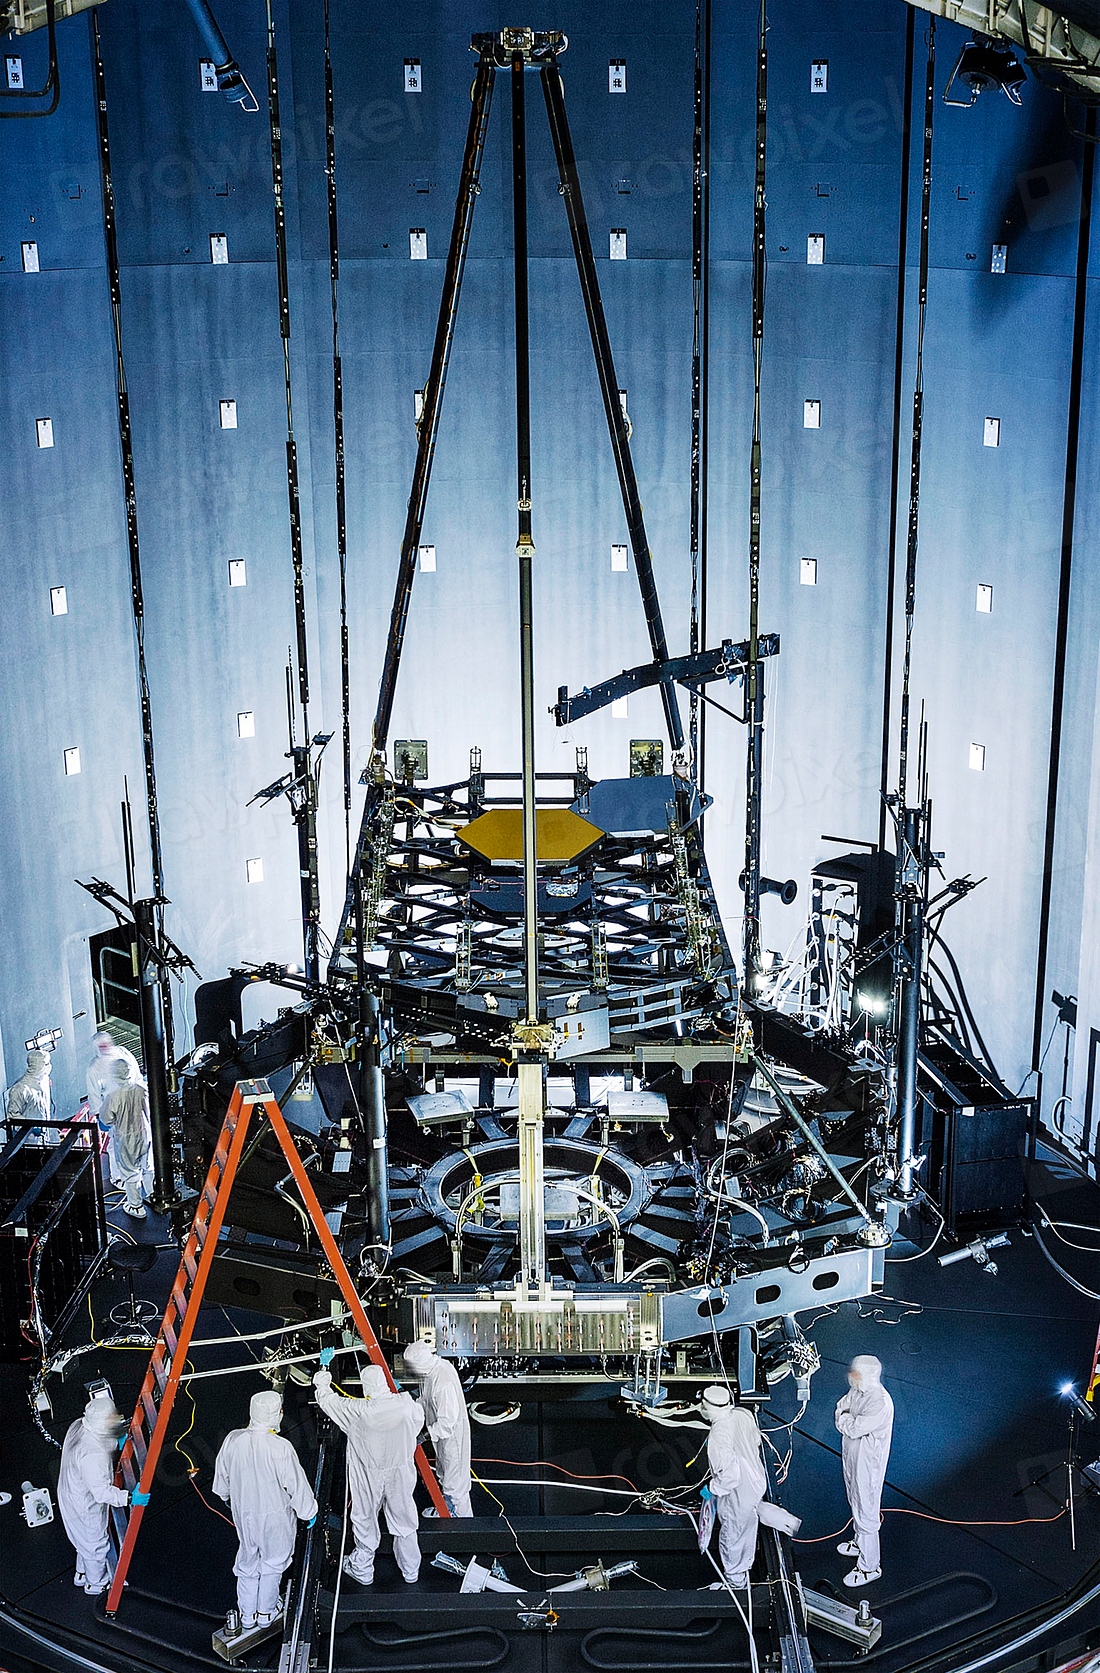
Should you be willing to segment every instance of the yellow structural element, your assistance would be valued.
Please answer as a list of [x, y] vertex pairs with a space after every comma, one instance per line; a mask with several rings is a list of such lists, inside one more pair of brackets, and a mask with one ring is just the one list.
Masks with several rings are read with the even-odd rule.
[[[565, 808], [538, 808], [536, 812], [537, 860], [541, 862], [561, 864], [577, 860], [594, 848], [606, 833], [593, 824]], [[459, 830], [456, 835], [464, 845], [491, 862], [523, 862], [523, 809], [516, 807], [490, 810]]]

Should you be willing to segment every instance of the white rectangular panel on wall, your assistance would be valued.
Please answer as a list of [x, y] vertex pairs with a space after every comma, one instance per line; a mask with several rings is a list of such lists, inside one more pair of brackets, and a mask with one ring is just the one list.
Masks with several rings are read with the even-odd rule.
[[66, 586], [54, 586], [50, 590], [50, 596], [51, 614], [55, 616], [66, 615], [68, 611]]
[[253, 711], [240, 711], [237, 715], [237, 722], [238, 736], [242, 739], [255, 737], [255, 720]]
[[609, 60], [609, 93], [625, 93], [627, 88], [626, 64], [625, 60]]
[[228, 265], [229, 261], [227, 235], [211, 233], [209, 239], [210, 245], [211, 261], [212, 265]]
[[36, 430], [37, 444], [40, 449], [54, 448], [54, 435], [52, 418], [47, 417], [36, 419]]
[[979, 743], [971, 743], [969, 747], [969, 766], [971, 770], [981, 772], [985, 771], [985, 763], [986, 753], [985, 746]]
[[247, 577], [246, 560], [242, 559], [228, 560], [229, 583], [230, 587], [244, 587], [247, 583]]
[[828, 61], [822, 60], [811, 61], [810, 92], [816, 94], [823, 94], [827, 92], [828, 86]]
[[821, 404], [819, 399], [805, 399], [803, 406], [803, 423], [805, 429], [819, 429], [821, 425]]
[[1007, 245], [1001, 244], [992, 245], [991, 270], [992, 274], [1004, 274], [1007, 270]]
[[628, 569], [628, 548], [626, 544], [614, 543], [611, 546], [611, 571], [618, 573], [626, 573]]
[[807, 235], [807, 265], [823, 265], [825, 257], [825, 234], [816, 233]]
[[978, 584], [976, 592], [976, 609], [978, 613], [992, 613], [993, 607], [993, 598], [994, 590], [992, 584]]
[[264, 882], [264, 867], [262, 858], [258, 857], [246, 858], [246, 881], [250, 884]]
[[224, 399], [219, 401], [219, 416], [221, 429], [238, 429], [237, 406], [235, 399]]
[[5, 59], [6, 81], [8, 90], [24, 90], [23, 66], [21, 57], [14, 55], [7, 55]]
[[816, 586], [817, 582], [817, 559], [804, 557], [800, 561], [800, 570], [799, 577], [801, 585]]
[[434, 544], [426, 544], [419, 547], [419, 568], [422, 573], [434, 573], [436, 569], [436, 549]]
[[609, 256], [611, 260], [627, 260], [627, 230], [622, 228], [611, 228], [609, 236]]
[[75, 776], [81, 773], [81, 763], [79, 747], [73, 747], [65, 748], [63, 754], [65, 776]]
[[428, 255], [427, 234], [425, 228], [410, 228], [409, 233], [410, 259], [415, 260], [426, 260]]
[[207, 59], [199, 59], [200, 87], [201, 92], [218, 92], [218, 85], [215, 61]]
[[414, 422], [418, 424], [423, 414], [424, 406], [424, 392], [421, 388], [414, 390]]
[[986, 448], [999, 448], [1001, 420], [997, 417], [985, 417], [983, 431], [983, 443]]
[[407, 57], [404, 61], [404, 92], [409, 93], [419, 93], [423, 90], [421, 60]]
[[38, 245], [36, 241], [23, 241], [21, 244], [22, 270], [27, 273], [38, 273], [40, 269]]

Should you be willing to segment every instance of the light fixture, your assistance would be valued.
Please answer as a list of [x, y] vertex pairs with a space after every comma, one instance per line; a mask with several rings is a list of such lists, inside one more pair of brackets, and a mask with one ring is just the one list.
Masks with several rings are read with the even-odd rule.
[[[1026, 80], [1026, 72], [1007, 46], [978, 35], [965, 43], [944, 89], [943, 100], [946, 104], [966, 108], [974, 104], [981, 92], [998, 86], [1013, 104], [1019, 106], [1022, 102], [1020, 91]], [[956, 80], [969, 90], [969, 98], [951, 98], [951, 92]]]
[[1097, 1414], [1094, 1407], [1084, 1398], [1075, 1392], [1074, 1384], [1063, 1384], [1060, 1390], [1061, 1396], [1069, 1400], [1076, 1413], [1089, 1422], [1094, 1422]]

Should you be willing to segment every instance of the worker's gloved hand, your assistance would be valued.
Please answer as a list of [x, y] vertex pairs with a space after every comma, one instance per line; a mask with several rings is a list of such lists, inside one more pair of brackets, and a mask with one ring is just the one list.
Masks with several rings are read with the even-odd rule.
[[324, 1347], [320, 1353], [320, 1363], [321, 1367], [325, 1367], [329, 1366], [336, 1353], [336, 1349], [332, 1347]]
[[311, 1529], [316, 1525], [317, 1517], [316, 1513], [310, 1517], [306, 1525], [306, 1527]]
[[315, 1373], [312, 1380], [314, 1388], [323, 1389], [330, 1388], [332, 1381], [331, 1373], [327, 1369], [321, 1368]]
[[701, 1499], [705, 1502], [713, 1498], [713, 1495], [710, 1489], [707, 1485], [703, 1485], [701, 1489]]
[[138, 1487], [131, 1491], [130, 1501], [133, 1506], [146, 1506], [150, 1501], [150, 1494], [146, 1492], [142, 1492]]

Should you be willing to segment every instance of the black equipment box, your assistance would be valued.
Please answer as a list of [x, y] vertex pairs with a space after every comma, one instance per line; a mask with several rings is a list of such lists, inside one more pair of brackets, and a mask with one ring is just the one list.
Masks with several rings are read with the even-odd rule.
[[0, 1153], [0, 1359], [10, 1361], [46, 1353], [69, 1324], [105, 1260], [107, 1235], [96, 1125], [71, 1128], [63, 1124], [50, 1124], [60, 1132], [60, 1142], [51, 1149], [31, 1142], [30, 1130], [17, 1131]]
[[928, 1156], [923, 1182], [944, 1216], [946, 1233], [953, 1238], [963, 1237], [1016, 1220], [1026, 1214], [1025, 1158], [1035, 1105], [1032, 1099], [1014, 1097], [998, 1078], [956, 1043], [935, 1034], [922, 1045], [917, 1064], [922, 1127], [920, 1147]]

